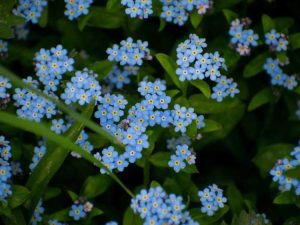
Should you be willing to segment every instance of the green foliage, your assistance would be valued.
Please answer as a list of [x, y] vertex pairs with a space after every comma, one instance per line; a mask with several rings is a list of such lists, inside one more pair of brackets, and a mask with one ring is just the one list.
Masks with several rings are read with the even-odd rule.
[[252, 77], [256, 75], [257, 75], [263, 71], [263, 66], [267, 57], [268, 57], [268, 53], [265, 52], [257, 56], [253, 59], [246, 65], [244, 69], [243, 76], [246, 78]]
[[185, 87], [184, 83], [180, 81], [176, 73], [175, 72], [177, 67], [176, 63], [172, 58], [167, 55], [162, 53], [159, 53], [155, 56], [161, 65], [170, 77], [173, 82], [177, 87], [183, 91], [184, 91]]
[[[160, 17], [162, 4], [160, 0], [153, 0], [153, 16], [146, 20], [134, 19], [125, 14], [125, 9], [120, 0], [94, 1], [87, 15], [82, 16], [76, 21], [68, 21], [63, 15], [63, 1], [48, 2], [37, 24], [30, 24], [31, 33], [27, 42], [14, 39], [15, 26], [24, 24], [26, 20], [11, 13], [16, 6], [17, 0], [0, 0], [0, 39], [9, 39], [8, 58], [1, 58], [0, 75], [9, 78], [13, 85], [12, 91], [18, 87], [25, 88], [54, 102], [59, 110], [59, 116], [67, 116], [73, 119], [72, 125], [64, 135], [58, 135], [50, 130], [50, 120], [44, 123], [36, 123], [15, 116], [16, 108], [11, 101], [4, 109], [0, 100], [0, 135], [7, 135], [12, 145], [13, 161], [20, 161], [25, 172], [22, 176], [13, 178], [13, 193], [6, 202], [0, 202], [1, 221], [6, 225], [23, 225], [27, 224], [38, 201], [42, 198], [48, 207], [42, 224], [47, 224], [48, 219], [54, 219], [71, 224], [103, 224], [109, 220], [119, 220], [124, 225], [142, 225], [144, 221], [128, 207], [133, 194], [130, 189], [136, 193], [143, 188], [162, 186], [166, 192], [181, 195], [184, 203], [194, 219], [204, 225], [263, 225], [265, 221], [252, 210], [258, 209], [267, 214], [276, 224], [293, 225], [300, 224], [299, 212], [300, 204], [299, 196], [294, 194], [294, 190], [283, 192], [278, 191], [277, 184], [271, 184], [269, 173], [279, 158], [287, 158], [295, 145], [300, 130], [300, 126], [295, 113], [297, 109], [296, 103], [300, 93], [299, 85], [291, 91], [271, 86], [269, 77], [263, 67], [268, 57], [277, 58], [281, 63], [290, 62], [283, 70], [285, 74], [295, 74], [298, 82], [299, 62], [300, 34], [298, 30], [297, 10], [299, 5], [298, 1], [288, 3], [246, 0], [214, 0], [213, 8], [203, 15], [198, 14], [196, 9], [190, 12], [187, 23], [183, 26], [172, 25]], [[113, 173], [99, 174], [99, 169], [107, 168], [92, 155], [96, 152], [101, 152], [105, 147], [113, 145], [118, 153], [124, 152], [124, 147], [116, 137], [106, 132], [92, 116], [96, 110], [94, 104], [84, 107], [77, 105], [71, 107], [22, 81], [26, 74], [33, 74], [32, 59], [38, 50], [60, 43], [70, 50], [70, 56], [76, 60], [75, 70], [87, 68], [96, 72], [103, 91], [106, 87], [105, 78], [117, 64], [107, 60], [105, 49], [128, 37], [148, 41], [153, 60], [146, 60], [136, 76], [131, 76], [131, 83], [120, 90], [113, 89], [112, 93], [119, 93], [125, 96], [128, 101], [125, 111], [141, 99], [136, 92], [137, 84], [147, 77], [151, 81], [158, 79], [166, 80], [167, 87], [166, 94], [172, 98], [171, 107], [175, 104], [194, 108], [197, 114], [204, 114], [205, 127], [198, 129], [195, 120], [188, 126], [186, 134], [193, 142], [190, 147], [197, 156], [196, 165], [188, 165], [177, 174], [167, 165], [173, 152], [168, 150], [166, 140], [182, 136], [181, 132], [175, 132], [173, 126], [163, 129], [157, 126], [150, 127], [146, 132], [150, 146], [142, 151], [142, 158], [128, 168], [119, 178]], [[240, 92], [235, 98], [226, 98], [221, 103], [211, 98], [215, 82], [208, 79], [181, 82], [176, 72], [176, 47], [192, 33], [196, 33], [199, 37], [207, 39], [207, 52], [218, 51], [225, 60], [228, 68], [223, 74], [237, 81]], [[228, 31], [232, 20], [248, 17], [252, 20], [251, 28], [259, 35], [258, 45], [251, 50], [251, 56], [241, 56], [229, 46]], [[225, 206], [212, 216], [202, 213], [198, 191], [205, 186], [214, 182], [222, 187], [228, 200]], [[289, 40], [288, 50], [283, 52], [274, 52], [264, 44], [264, 34], [273, 29], [285, 34]], [[74, 222], [69, 215], [70, 205], [81, 197], [90, 200], [95, 206], [84, 220]], [[39, 138], [45, 138], [48, 148], [46, 154], [29, 176], [28, 166], [31, 160], [33, 149]], [[74, 143], [83, 129], [87, 132], [89, 140], [96, 151], [88, 153]], [[300, 179], [300, 167], [298, 166], [283, 173], [288, 177]], [[62, 82], [63, 88], [74, 73], [65, 73]], [[81, 155], [83, 159], [74, 159], [69, 156], [71, 151]]]
[[248, 110], [251, 111], [263, 105], [268, 103], [272, 100], [273, 96], [271, 88], [267, 87], [257, 93], [251, 100], [248, 106]]
[[202, 213], [199, 208], [191, 209], [190, 212], [192, 217], [197, 221], [202, 224], [206, 224], [209, 225], [214, 223], [221, 219], [229, 210], [229, 207], [225, 205], [225, 206], [217, 211], [213, 216], [209, 216], [205, 214]]
[[10, 39], [14, 37], [14, 33], [13, 32], [12, 27], [18, 25], [25, 23], [25, 19], [19, 16], [13, 15], [12, 12], [11, 12], [13, 8], [16, 1], [14, 0], [1, 0], [0, 3], [0, 38], [9, 39]]

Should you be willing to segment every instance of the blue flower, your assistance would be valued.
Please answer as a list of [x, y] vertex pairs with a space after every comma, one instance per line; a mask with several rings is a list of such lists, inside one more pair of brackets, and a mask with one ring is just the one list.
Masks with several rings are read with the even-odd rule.
[[149, 190], [143, 189], [131, 200], [131, 207], [133, 211], [141, 216], [145, 220], [144, 224], [151, 225], [169, 224], [188, 225], [199, 225], [199, 223], [195, 222], [191, 217], [187, 211], [184, 211], [186, 207], [183, 202], [183, 198], [174, 194], [168, 194], [159, 186], [157, 187], [151, 187]]
[[203, 190], [198, 192], [198, 196], [200, 197], [200, 201], [202, 205], [201, 210], [202, 212], [208, 214], [206, 215], [210, 216], [214, 215], [217, 210], [224, 207], [224, 203], [228, 202], [227, 201], [227, 198], [223, 197], [223, 190], [219, 188], [218, 187], [218, 186], [214, 184], [209, 186]]
[[19, 4], [17, 8], [13, 10], [13, 12], [16, 16], [17, 15], [24, 17], [26, 20], [31, 22], [35, 24], [39, 22], [38, 21], [42, 14], [43, 10], [48, 3], [46, 0], [19, 0]]
[[87, 15], [89, 11], [90, 6], [93, 2], [93, 0], [65, 0], [66, 6], [65, 12], [64, 13], [68, 18], [70, 20], [76, 19], [82, 15]]
[[69, 216], [73, 218], [73, 219], [77, 221], [81, 219], [82, 218], [86, 217], [86, 212], [84, 210], [84, 206], [80, 204], [78, 205], [74, 204], [71, 206], [71, 210], [69, 212]]
[[8, 79], [0, 75], [0, 99], [2, 98], [6, 98], [8, 94], [7, 91], [8, 88], [9, 90], [12, 86]]
[[111, 61], [116, 61], [120, 63], [120, 65], [125, 65], [134, 66], [136, 65], [141, 66], [143, 63], [143, 59], [148, 58], [150, 54], [150, 50], [147, 48], [148, 44], [147, 42], [143, 42], [140, 40], [136, 41], [138, 42], [133, 42], [133, 39], [129, 37], [129, 38], [120, 42], [120, 45], [113, 45], [113, 47], [112, 48], [108, 48], [106, 51], [108, 55], [108, 60]]
[[169, 167], [173, 168], [176, 172], [179, 172], [181, 169], [185, 168], [186, 165], [183, 160], [182, 157], [180, 157], [176, 155], [172, 155], [170, 161], [168, 163]]

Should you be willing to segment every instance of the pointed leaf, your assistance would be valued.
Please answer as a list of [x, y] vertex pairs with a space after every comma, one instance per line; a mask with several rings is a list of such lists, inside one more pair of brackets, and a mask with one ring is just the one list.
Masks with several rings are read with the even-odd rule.
[[194, 81], [190, 81], [190, 83], [201, 91], [205, 97], [210, 98], [211, 93], [210, 86], [207, 84], [208, 83], [202, 80], [192, 80]]
[[272, 91], [269, 87], [267, 87], [257, 93], [251, 100], [248, 107], [248, 110], [251, 111], [263, 105], [268, 103], [272, 100], [273, 96]]

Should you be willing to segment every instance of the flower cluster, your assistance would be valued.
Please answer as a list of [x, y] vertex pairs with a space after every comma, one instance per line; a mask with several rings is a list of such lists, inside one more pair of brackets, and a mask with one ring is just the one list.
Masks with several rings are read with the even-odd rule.
[[82, 15], [87, 15], [89, 12], [90, 5], [93, 3], [93, 0], [65, 0], [66, 6], [66, 8], [64, 14], [69, 18], [67, 19], [72, 20], [81, 16]]
[[168, 22], [171, 22], [180, 26], [184, 25], [187, 20], [188, 20], [189, 12], [193, 11], [195, 8], [199, 14], [205, 14], [208, 9], [212, 7], [212, 1], [208, 0], [191, 0], [193, 1], [185, 0], [160, 0], [163, 5], [162, 10], [160, 17], [164, 19]]
[[218, 101], [222, 101], [224, 97], [228, 96], [232, 97], [240, 91], [237, 88], [237, 83], [233, 82], [233, 79], [228, 79], [224, 76], [221, 75], [221, 69], [227, 69], [226, 67], [224, 58], [220, 57], [219, 52], [209, 53], [203, 53], [203, 49], [208, 46], [207, 45], [204, 39], [199, 38], [196, 34], [190, 34], [189, 39], [179, 44], [178, 48], [176, 49], [177, 53], [177, 60], [176, 62], [178, 67], [176, 73], [179, 77], [179, 81], [191, 80], [195, 80], [199, 79], [202, 80], [206, 77], [218, 84], [213, 88], [214, 93], [211, 97]]
[[[36, 94], [36, 93], [23, 88], [17, 88], [15, 89], [15, 93], [13, 96], [14, 101], [15, 99], [15, 104], [18, 108], [17, 111], [17, 115], [22, 118], [24, 118], [38, 122], [40, 122], [44, 117], [51, 118], [57, 113], [56, 105], [51, 101], [46, 99], [43, 97]], [[33, 80], [30, 76], [23, 80], [25, 82], [33, 87], [37, 88], [39, 84], [38, 80]]]
[[47, 0], [19, 0], [19, 4], [17, 8], [13, 10], [13, 11], [15, 15], [19, 15], [26, 19], [28, 21], [30, 21], [35, 24], [38, 23], [39, 18], [41, 17], [44, 7], [48, 4]]
[[251, 51], [251, 47], [254, 47], [258, 45], [257, 41], [259, 37], [258, 36], [252, 29], [245, 29], [251, 24], [251, 20], [249, 18], [245, 18], [240, 20], [236, 19], [231, 22], [231, 25], [229, 30], [229, 34], [231, 38], [230, 41], [230, 46], [234, 48], [241, 55], [249, 55]]
[[104, 79], [105, 82], [112, 88], [122, 89], [123, 87], [131, 82], [130, 80], [130, 76], [134, 76], [137, 75], [137, 74], [139, 67], [131, 66], [125, 66], [122, 70], [118, 65], [114, 65], [114, 66], [111, 71]]
[[68, 57], [68, 51], [61, 46], [62, 45], [57, 45], [57, 46], [50, 49], [50, 50], [42, 48], [35, 56], [34, 60], [36, 72], [36, 74], [41, 83], [45, 86], [44, 89], [49, 92], [49, 91], [54, 92], [56, 91], [62, 77], [64, 73], [73, 71], [74, 59]]
[[151, 58], [150, 54], [150, 50], [146, 47], [148, 47], [148, 42], [146, 41], [144, 42], [138, 39], [135, 43], [131, 37], [127, 38], [127, 39], [120, 42], [120, 45], [115, 44], [111, 47], [113, 48], [108, 48], [106, 51], [108, 55], [108, 60], [110, 61], [114, 61], [119, 62], [121, 66], [127, 65], [132, 66], [136, 65], [140, 66], [143, 64], [143, 60], [145, 59], [149, 59]]
[[185, 145], [180, 145], [176, 146], [176, 150], [174, 155], [172, 155], [170, 160], [167, 164], [177, 172], [178, 172], [186, 167], [186, 162], [190, 165], [195, 164], [196, 156], [195, 152], [194, 152], [190, 150], [189, 149], [188, 145], [184, 144]]
[[212, 216], [217, 210], [224, 207], [224, 203], [228, 202], [227, 201], [226, 197], [223, 196], [223, 190], [219, 188], [218, 187], [218, 186], [214, 184], [209, 186], [203, 190], [198, 192], [198, 196], [200, 197], [200, 201], [202, 205], [201, 210], [202, 212], [207, 214], [208, 216]]
[[255, 34], [253, 29], [245, 29], [251, 24], [251, 20], [249, 18], [245, 18], [240, 20], [236, 19], [231, 22], [231, 26], [229, 32], [230, 37], [231, 35], [230, 46], [232, 47], [241, 55], [249, 55], [251, 51], [251, 47], [254, 47], [258, 45], [257, 41], [259, 38], [257, 34], [256, 33]]
[[231, 78], [228, 79], [226, 76], [222, 76], [218, 78], [217, 78], [216, 82], [217, 82], [216, 86], [213, 87], [213, 92], [211, 96], [212, 99], [216, 99], [220, 103], [223, 99], [224, 98], [228, 96], [233, 97], [240, 92], [237, 88], [237, 83], [232, 81], [234, 80]]
[[10, 180], [12, 176], [12, 170], [11, 165], [9, 161], [10, 160], [12, 155], [11, 152], [11, 147], [9, 141], [6, 140], [4, 136], [0, 136], [0, 201], [6, 201], [6, 200], [12, 193], [12, 187], [10, 183]]
[[281, 86], [289, 90], [292, 90], [298, 83], [295, 75], [290, 75], [290, 76], [284, 73], [280, 66], [282, 66], [282, 64], [279, 59], [277, 59], [267, 58], [267, 59], [264, 65], [264, 69], [271, 79], [271, 84]]
[[46, 153], [47, 149], [46, 146], [45, 141], [41, 140], [43, 141], [39, 141], [38, 146], [34, 147], [34, 154], [32, 158], [32, 162], [29, 166], [30, 171], [32, 172], [37, 165]]
[[43, 202], [44, 201], [40, 200], [34, 211], [30, 221], [30, 225], [38, 225], [42, 220], [43, 219], [42, 216], [45, 210], [43, 206], [42, 207]]
[[189, 225], [200, 225], [196, 222], [190, 216], [188, 211], [185, 211], [185, 205], [183, 204], [183, 200], [181, 196], [177, 196], [174, 194], [167, 194], [162, 188], [158, 186], [159, 187], [151, 187], [149, 190], [143, 189], [140, 192], [136, 197], [131, 200], [131, 207], [135, 213], [139, 213], [140, 217], [144, 219], [144, 225], [151, 224], [166, 224]]
[[93, 208], [93, 204], [85, 199], [83, 198], [79, 198], [79, 199], [75, 201], [71, 208], [69, 212], [69, 216], [73, 218], [73, 219], [77, 221], [81, 219], [81, 218], [85, 218], [89, 212], [91, 212]]
[[[175, 104], [174, 109], [170, 110], [168, 109], [171, 98], [165, 94], [166, 87], [165, 82], [161, 80], [156, 80], [154, 83], [144, 80], [139, 83], [138, 91], [144, 98], [129, 108], [128, 115], [124, 118], [125, 114], [124, 109], [127, 104], [127, 100], [121, 95], [106, 94], [102, 97], [95, 113], [95, 117], [99, 119], [101, 126], [116, 137], [119, 141], [125, 145], [125, 152], [120, 154], [111, 146], [107, 148], [103, 149], [102, 153], [96, 153], [94, 156], [103, 162], [109, 170], [116, 169], [122, 171], [131, 163], [142, 157], [141, 151], [149, 147], [148, 136], [146, 133], [147, 128], [157, 125], [166, 128], [174, 125], [176, 132], [180, 132], [184, 135], [186, 132], [188, 126], [194, 121], [198, 121], [197, 128], [203, 127], [203, 116], [198, 116], [194, 113], [194, 109], [185, 107]], [[101, 173], [105, 173], [105, 169], [100, 169]]]
[[300, 142], [299, 140], [298, 146], [296, 146], [290, 154], [290, 157], [288, 158], [279, 159], [276, 163], [276, 164], [270, 171], [270, 175], [274, 176], [273, 177], [273, 182], [278, 182], [279, 186], [279, 190], [283, 192], [288, 191], [294, 188], [295, 193], [296, 195], [300, 195], [300, 180], [294, 179], [296, 178], [289, 177], [285, 175], [285, 172], [295, 167], [300, 165]]
[[174, 110], [171, 111], [172, 124], [175, 126], [175, 132], [179, 132], [185, 133], [187, 128], [193, 121], [197, 119], [197, 116], [195, 112], [194, 114], [194, 109], [192, 108], [186, 108], [186, 107], [175, 104], [174, 106]]
[[265, 34], [265, 43], [271, 47], [269, 48], [273, 51], [281, 52], [282, 51], [286, 51], [289, 41], [288, 43], [287, 37], [286, 35], [282, 33], [278, 33], [275, 29], [272, 29], [272, 30]]
[[176, 63], [179, 68], [177, 68], [176, 73], [179, 77], [180, 81], [201, 79], [202, 81], [206, 77], [210, 78], [213, 82], [221, 75], [220, 68], [226, 69], [225, 61], [224, 58], [221, 58], [218, 52], [212, 53], [203, 53], [203, 49], [207, 46], [205, 39], [200, 38], [195, 34], [190, 34], [189, 39], [185, 40], [184, 42], [180, 43], [176, 50], [177, 54], [177, 59]]
[[7, 54], [8, 50], [8, 42], [0, 39], [0, 56], [3, 56]]
[[82, 71], [76, 71], [75, 76], [71, 78], [71, 79], [66, 85], [66, 87], [61, 97], [65, 102], [66, 104], [77, 103], [81, 105], [83, 105], [90, 104], [93, 100], [96, 101], [94, 102], [99, 101], [101, 93], [101, 88], [99, 83], [96, 79], [96, 73], [95, 75], [93, 71], [91, 71], [86, 68]]
[[12, 86], [8, 79], [0, 75], [0, 99], [8, 98], [6, 97], [10, 95], [7, 93], [7, 89], [10, 89]]
[[152, 0], [122, 0], [121, 3], [123, 5], [127, 7], [125, 11], [128, 16], [129, 14], [131, 18], [135, 18], [137, 17], [141, 19], [145, 19], [149, 17], [153, 12], [152, 7]]

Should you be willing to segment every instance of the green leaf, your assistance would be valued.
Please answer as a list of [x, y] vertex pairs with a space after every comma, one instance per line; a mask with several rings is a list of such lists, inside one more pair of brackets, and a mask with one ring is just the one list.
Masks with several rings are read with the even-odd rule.
[[243, 197], [241, 193], [237, 188], [235, 185], [231, 184], [227, 189], [227, 193], [226, 195], [228, 199], [228, 203], [233, 214], [237, 215], [238, 214], [239, 214], [244, 207], [244, 201]]
[[90, 213], [88, 215], [89, 218], [92, 218], [103, 214], [104, 213], [101, 209], [97, 208], [94, 207]]
[[239, 15], [236, 13], [230, 10], [226, 9], [225, 9], [223, 10], [222, 10], [224, 15], [226, 19], [229, 24], [235, 19], [239, 18]]
[[278, 18], [274, 18], [273, 20], [275, 24], [276, 28], [276, 30], [280, 32], [289, 28], [293, 26], [295, 22], [293, 18], [289, 17], [276, 17]]
[[78, 199], [78, 195], [74, 192], [69, 190], [67, 192], [70, 197], [71, 198], [73, 202], [77, 200]]
[[70, 208], [66, 208], [51, 214], [50, 216], [49, 214], [49, 218], [54, 219], [55, 219], [62, 222], [69, 221], [72, 219], [69, 215]]
[[48, 6], [47, 6], [43, 8], [43, 11], [41, 16], [38, 22], [40, 26], [44, 28], [45, 27], [46, 27], [48, 20]]
[[161, 18], [160, 19], [160, 23], [158, 31], [160, 32], [163, 31], [167, 24], [165, 20]]
[[176, 71], [177, 66], [175, 61], [170, 57], [168, 55], [161, 53], [159, 53], [155, 55], [155, 56], [164, 69], [170, 77], [175, 85], [180, 89], [183, 90], [184, 88], [183, 82], [180, 81], [178, 76], [175, 71]]
[[155, 188], [156, 187], [160, 187], [161, 185], [156, 181], [152, 181], [150, 185], [150, 187]]
[[179, 104], [181, 106], [190, 107], [190, 103], [189, 102], [185, 97], [181, 96], [177, 98], [176, 99], [174, 102], [174, 104]]
[[88, 139], [91, 144], [97, 149], [97, 148], [101, 148], [110, 143], [109, 142], [109, 141], [102, 136], [101, 136], [98, 134], [92, 133], [88, 133]]
[[294, 34], [293, 34], [289, 36], [290, 46], [291, 46], [293, 50], [299, 49], [300, 47], [300, 33], [296, 33]]
[[108, 0], [106, 6], [107, 11], [112, 12], [116, 12], [121, 11], [123, 6], [122, 5], [120, 1], [118, 0]]
[[182, 172], [190, 174], [200, 173], [199, 172], [195, 164], [189, 165], [190, 164], [186, 164], [186, 166], [183, 170], [182, 168]]
[[0, 38], [9, 39], [14, 37], [13, 31], [12, 30], [10, 26], [9, 25], [0, 23]]
[[195, 208], [190, 210], [191, 217], [195, 220], [202, 224], [203, 224], [207, 225], [212, 224], [216, 222], [222, 218], [229, 210], [229, 207], [226, 205], [224, 205], [224, 207], [218, 210], [213, 216], [209, 216], [201, 212], [200, 208]]
[[[62, 165], [65, 159], [69, 154], [70, 150], [64, 143], [60, 143], [59, 145], [54, 148], [48, 148], [46, 153], [40, 161], [30, 176], [28, 180], [26, 185], [32, 192], [32, 198], [29, 204], [33, 210], [44, 192], [48, 184], [51, 179]], [[80, 133], [84, 127], [84, 123], [76, 122], [71, 126], [65, 134], [64, 137], [68, 140], [72, 142], [76, 141]], [[94, 106], [94, 102], [92, 102], [81, 115], [87, 119], [89, 119], [93, 113]], [[37, 126], [36, 122], [34, 125]]]
[[169, 162], [171, 157], [171, 153], [169, 152], [160, 152], [153, 154], [149, 159], [149, 160], [154, 166], [167, 168], [168, 166], [168, 162]]
[[263, 15], [262, 18], [262, 22], [263, 28], [265, 33], [270, 31], [271, 29], [275, 28], [275, 24], [273, 20], [267, 15]]
[[285, 64], [287, 62], [288, 58], [286, 52], [276, 52], [276, 57], [278, 58], [280, 62]]
[[294, 195], [296, 194], [290, 191], [285, 191], [287, 192], [279, 193], [273, 201], [273, 203], [278, 204], [294, 204], [299, 205], [300, 203], [300, 196]]
[[271, 88], [267, 87], [257, 93], [251, 100], [248, 106], [248, 110], [251, 111], [263, 105], [268, 103], [272, 100], [273, 96], [273, 94]]
[[30, 196], [30, 192], [26, 187], [18, 185], [13, 185], [13, 189], [12, 191], [13, 195], [8, 199], [8, 204], [10, 208], [15, 208], [23, 204]]
[[126, 225], [141, 225], [143, 224], [143, 220], [139, 217], [139, 215], [134, 213], [133, 211], [129, 206], [125, 212], [123, 219], [123, 223], [121, 224]]
[[191, 84], [197, 88], [203, 93], [205, 97], [210, 98], [211, 93], [210, 86], [207, 84], [208, 83], [202, 80], [194, 80], [189, 82], [191, 83]]
[[44, 200], [48, 200], [53, 198], [59, 195], [60, 193], [61, 195], [61, 190], [60, 188], [52, 187], [48, 187], [45, 192], [45, 194], [43, 198]]
[[206, 126], [201, 129], [201, 133], [206, 133], [216, 131], [222, 129], [222, 125], [219, 123], [213, 120], [207, 119], [204, 120], [205, 125]]
[[9, 15], [7, 18], [7, 23], [12, 26], [15, 26], [20, 25], [25, 23], [26, 21], [23, 17], [14, 15]]
[[216, 102], [216, 101], [212, 99], [208, 99], [208, 98], [201, 94], [195, 94], [191, 96], [190, 96], [189, 100], [190, 104], [190, 106], [194, 108], [197, 113], [208, 114], [222, 113], [235, 107], [242, 103], [237, 98], [231, 99], [225, 99], [221, 102]]
[[81, 31], [83, 31], [85, 27], [86, 27], [88, 22], [92, 17], [93, 15], [89, 13], [89, 14], [86, 15], [82, 17], [78, 20], [78, 29]]
[[192, 139], [194, 139], [196, 137], [197, 133], [197, 125], [195, 120], [193, 120], [191, 124], [187, 127], [186, 134]]
[[92, 70], [98, 74], [97, 80], [102, 81], [104, 77], [106, 77], [112, 70], [115, 64], [116, 63], [106, 60], [101, 60], [103, 61], [96, 62], [91, 68]]
[[[286, 171], [285, 174], [286, 176], [294, 178], [300, 180], [300, 166], [296, 166], [296, 167]], [[300, 202], [299, 203], [300, 205]]]
[[85, 182], [84, 182], [82, 195], [88, 198], [93, 198], [105, 192], [109, 187], [111, 183], [111, 178], [109, 177], [110, 176], [98, 174], [100, 175], [90, 176], [88, 177]]
[[172, 89], [174, 90], [168, 90], [166, 91], [166, 95], [172, 98], [173, 98], [180, 93], [180, 91], [176, 89]]
[[270, 170], [275, 164], [277, 160], [286, 156], [290, 153], [294, 146], [290, 144], [280, 143], [281, 144], [277, 144], [263, 147], [259, 149], [258, 155], [252, 160], [255, 164], [260, 170], [262, 176], [265, 177], [267, 176]]
[[108, 11], [106, 8], [102, 7], [91, 7], [90, 10], [89, 14], [80, 18], [78, 22], [80, 30], [83, 30], [85, 26], [97, 27], [101, 28], [110, 29], [115, 29], [121, 27], [125, 20], [125, 18], [124, 14], [117, 12]]
[[246, 78], [249, 78], [254, 76], [258, 74], [263, 71], [263, 65], [264, 65], [266, 60], [268, 56], [268, 53], [266, 52], [263, 53], [257, 56], [248, 63], [245, 67], [243, 72], [243, 76]]
[[201, 22], [203, 18], [203, 15], [200, 14], [196, 11], [198, 10], [195, 10], [191, 12], [190, 15], [190, 21], [192, 25], [195, 29], [197, 29]]

